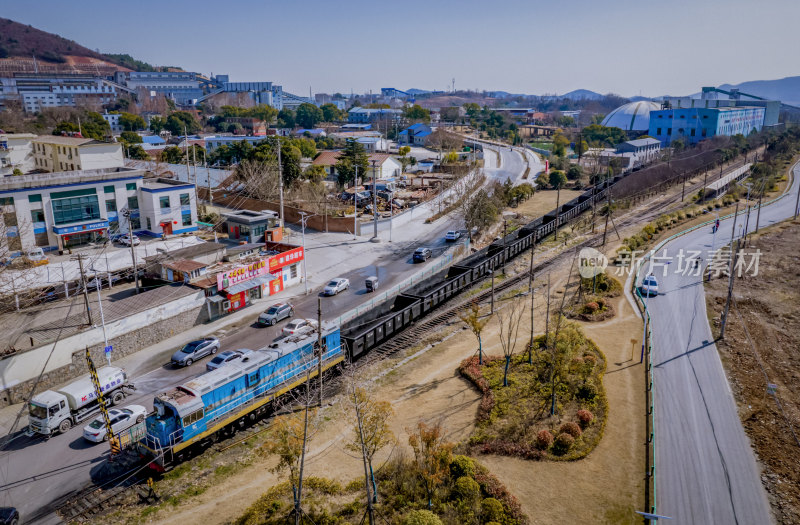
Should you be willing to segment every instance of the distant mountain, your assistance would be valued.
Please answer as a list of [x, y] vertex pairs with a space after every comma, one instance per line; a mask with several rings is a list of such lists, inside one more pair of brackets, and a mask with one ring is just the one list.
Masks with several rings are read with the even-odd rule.
[[590, 90], [582, 89], [577, 89], [564, 94], [559, 97], [574, 100], [595, 100], [602, 99], [604, 95]]
[[795, 76], [772, 80], [763, 80], [749, 81], [734, 85], [730, 84], [724, 84], [718, 87], [724, 90], [728, 90], [732, 88], [737, 88], [742, 92], [762, 97], [773, 100], [779, 100], [790, 105], [800, 106], [800, 76]]

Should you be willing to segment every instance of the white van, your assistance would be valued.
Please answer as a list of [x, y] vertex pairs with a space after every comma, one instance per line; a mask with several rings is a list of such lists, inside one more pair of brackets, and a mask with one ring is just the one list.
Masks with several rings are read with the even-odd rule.
[[43, 249], [39, 247], [35, 247], [37, 248], [32, 248], [27, 250], [25, 256], [32, 261], [36, 262], [40, 262], [48, 259], [47, 258], [44, 253]]

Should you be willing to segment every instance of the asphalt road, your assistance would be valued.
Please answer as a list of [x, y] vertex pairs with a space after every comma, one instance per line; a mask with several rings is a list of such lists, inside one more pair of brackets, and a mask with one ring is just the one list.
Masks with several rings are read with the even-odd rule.
[[[91, 444], [83, 439], [82, 430], [88, 420], [66, 433], [47, 440], [37, 437], [20, 436], [0, 456], [0, 506], [9, 505], [18, 507], [23, 523], [58, 523], [57, 517], [50, 512], [40, 512], [48, 503], [85, 486], [93, 477], [108, 456], [108, 446], [104, 444]], [[445, 231], [458, 227], [456, 219], [439, 220], [434, 231], [426, 240], [386, 243], [387, 252], [378, 259], [377, 264], [329, 277], [345, 277], [350, 279], [351, 287], [337, 296], [322, 298], [323, 319], [332, 319], [371, 300], [375, 295], [366, 293], [364, 279], [377, 274], [380, 281], [379, 294], [419, 271], [434, 265], [447, 247], [444, 238]], [[162, 356], [163, 366], [135, 375], [132, 379], [137, 388], [136, 392], [127, 398], [125, 404], [140, 404], [151, 410], [154, 395], [203, 373], [208, 357], [184, 369], [173, 369], [168, 363], [171, 352]], [[264, 347], [279, 335], [281, 328], [289, 321], [285, 320], [272, 327], [260, 327], [254, 323], [231, 330], [221, 330], [214, 335], [220, 336], [221, 350], [245, 348], [256, 349]], [[310, 294], [293, 302], [296, 317], [317, 318], [317, 294]], [[433, 256], [427, 263], [414, 264], [410, 256], [419, 245], [432, 248]], [[252, 313], [254, 318], [263, 310], [254, 308]], [[26, 425], [26, 415], [20, 425]]]
[[[678, 260], [674, 258], [670, 264], [651, 268], [659, 283], [659, 295], [646, 300], [652, 320], [654, 354], [656, 478], [657, 514], [673, 518], [675, 524], [766, 524], [771, 522], [769, 507], [752, 448], [740, 422], [735, 403], [720, 360], [707, 319], [704, 291], [700, 276], [679, 274]], [[677, 238], [665, 246], [667, 257], [676, 257], [680, 251], [701, 250], [704, 268], [713, 245], [718, 248], [731, 242], [733, 218], [722, 221], [715, 239], [709, 226]], [[800, 179], [800, 164], [794, 167], [794, 179], [791, 191], [778, 201], [762, 209], [759, 221], [762, 228], [793, 216]], [[737, 238], [746, 219], [741, 213], [735, 226]], [[756, 215], [752, 212], [748, 230], [755, 230]], [[646, 265], [641, 276], [648, 273]]]

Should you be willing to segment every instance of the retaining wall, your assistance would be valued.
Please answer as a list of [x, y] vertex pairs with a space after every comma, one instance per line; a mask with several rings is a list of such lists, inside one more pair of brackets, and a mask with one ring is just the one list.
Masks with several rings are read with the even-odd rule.
[[[44, 367], [44, 374], [35, 391], [39, 392], [68, 381], [88, 372], [85, 357], [85, 350], [88, 345], [96, 365], [101, 366], [106, 363], [102, 327], [98, 326], [49, 344], [0, 360], [0, 407], [24, 401], [30, 395], [32, 386]], [[208, 315], [203, 291], [198, 292], [107, 324], [106, 328], [109, 344], [113, 346], [112, 359], [118, 359], [136, 352], [208, 320]]]

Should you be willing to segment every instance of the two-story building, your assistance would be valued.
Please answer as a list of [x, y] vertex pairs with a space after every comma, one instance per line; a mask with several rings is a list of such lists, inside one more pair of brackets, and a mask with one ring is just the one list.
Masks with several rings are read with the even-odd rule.
[[[390, 154], [382, 153], [372, 153], [368, 155], [368, 167], [365, 174], [359, 173], [359, 180], [363, 181], [367, 179], [371, 179], [377, 174], [377, 180], [398, 177], [402, 175], [403, 168], [401, 163]], [[317, 155], [311, 165], [318, 165], [323, 167], [327, 174], [326, 180], [330, 182], [337, 181], [336, 165], [341, 154], [339, 151], [323, 151]]]
[[197, 231], [196, 197], [194, 185], [167, 179], [144, 179], [144, 170], [119, 167], [118, 168], [50, 173], [38, 173], [0, 179], [0, 210], [3, 214], [0, 236], [4, 251], [13, 253], [25, 249], [40, 247], [46, 250], [60, 250], [112, 238], [130, 231], [157, 236]]
[[657, 139], [648, 136], [647, 138], [637, 139], [624, 142], [617, 145], [616, 150], [617, 153], [631, 153], [635, 155], [636, 159], [635, 163], [637, 166], [649, 163], [660, 158], [661, 142]]
[[34, 159], [34, 169], [49, 172], [91, 170], [124, 167], [124, 160], [121, 143], [99, 141], [91, 138], [45, 135], [34, 137], [31, 142]]
[[380, 108], [380, 109], [356, 107], [348, 110], [348, 122], [353, 123], [368, 123], [382, 121], [389, 121], [393, 122], [401, 119], [403, 114], [402, 110], [396, 109]]
[[416, 123], [401, 131], [398, 135], [398, 142], [402, 144], [407, 144], [419, 146], [425, 146], [427, 143], [432, 133], [432, 128], [424, 123]]

